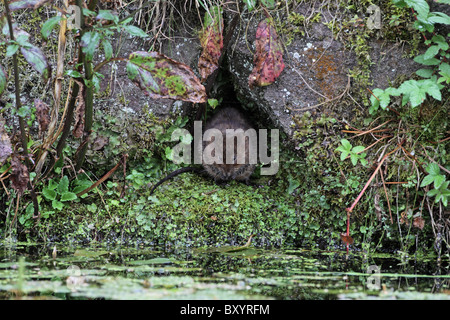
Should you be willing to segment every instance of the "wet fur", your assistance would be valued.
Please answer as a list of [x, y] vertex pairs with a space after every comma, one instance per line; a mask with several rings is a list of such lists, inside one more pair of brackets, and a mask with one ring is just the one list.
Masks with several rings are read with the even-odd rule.
[[[204, 172], [214, 179], [216, 183], [221, 183], [232, 180], [236, 180], [244, 182], [248, 184], [251, 175], [255, 168], [255, 164], [249, 164], [249, 142], [246, 137], [245, 148], [238, 149], [237, 143], [234, 143], [234, 154], [236, 159], [238, 154], [245, 153], [245, 164], [239, 164], [235, 163], [231, 164], [219, 164], [215, 163], [211, 164], [202, 163], [203, 168], [195, 167], [189, 167], [181, 168], [172, 172], [166, 177], [159, 181], [152, 189], [150, 193], [151, 195], [157, 187], [166, 181], [182, 173], [191, 171], [199, 173]], [[228, 107], [220, 110], [207, 122], [204, 131], [213, 128], [220, 130], [223, 135], [223, 142], [224, 144], [223, 151], [224, 158], [226, 154], [226, 141], [225, 137], [226, 129], [242, 129], [245, 131], [252, 128], [251, 125], [241, 112], [234, 108]], [[202, 151], [209, 144], [215, 140], [202, 142]]]

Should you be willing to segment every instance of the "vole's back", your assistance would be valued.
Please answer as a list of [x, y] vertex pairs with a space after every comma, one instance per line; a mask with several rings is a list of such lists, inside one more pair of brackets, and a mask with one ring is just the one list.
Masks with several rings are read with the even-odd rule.
[[[252, 125], [248, 121], [241, 112], [234, 108], [228, 107], [222, 109], [215, 114], [212, 118], [208, 120], [205, 127], [205, 131], [209, 129], [217, 129], [222, 132], [223, 140], [223, 154], [220, 158], [223, 160], [221, 164], [219, 163], [207, 164], [204, 158], [203, 166], [206, 172], [217, 181], [224, 181], [233, 180], [248, 181], [255, 168], [255, 164], [250, 164], [249, 158], [250, 145], [248, 137], [245, 137], [245, 143], [241, 146], [235, 140], [233, 154], [232, 162], [226, 161], [226, 129], [242, 129], [245, 133], [248, 129], [252, 129]], [[238, 164], [239, 155], [244, 155], [245, 160], [243, 164]], [[213, 141], [215, 140], [203, 142], [203, 149]], [[212, 156], [215, 156], [214, 150]]]

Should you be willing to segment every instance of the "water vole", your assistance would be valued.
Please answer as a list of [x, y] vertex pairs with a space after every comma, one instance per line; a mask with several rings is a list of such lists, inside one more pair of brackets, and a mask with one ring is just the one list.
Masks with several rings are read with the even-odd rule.
[[[202, 168], [196, 167], [189, 167], [181, 168], [172, 172], [168, 176], [161, 180], [152, 188], [151, 193], [161, 184], [179, 174], [190, 171], [200, 172], [204, 172], [217, 182], [236, 180], [248, 183], [250, 177], [254, 170], [256, 165], [250, 162], [250, 138], [245, 136], [243, 143], [239, 143], [237, 138], [233, 138], [234, 141], [232, 150], [227, 150], [227, 138], [226, 140], [227, 129], [236, 130], [241, 129], [245, 132], [250, 129], [252, 129], [252, 125], [238, 109], [231, 107], [226, 107], [221, 109], [208, 120], [203, 131], [205, 132], [212, 128], [218, 130], [222, 133], [223, 147], [222, 154], [216, 154], [216, 151], [211, 144], [215, 141], [215, 137], [213, 136], [202, 143], [200, 147], [203, 154]], [[207, 159], [205, 159], [205, 152], [212, 149], [210, 156], [219, 161], [210, 162], [207, 154]], [[227, 157], [227, 151], [231, 154]]]

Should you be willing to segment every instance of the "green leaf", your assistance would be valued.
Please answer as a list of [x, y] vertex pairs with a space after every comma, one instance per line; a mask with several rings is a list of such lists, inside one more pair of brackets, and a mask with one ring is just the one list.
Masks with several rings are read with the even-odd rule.
[[420, 69], [416, 71], [416, 74], [424, 78], [430, 78], [432, 75], [434, 71], [435, 70], [427, 69]]
[[440, 72], [438, 73], [444, 78], [440, 78], [444, 80], [440, 81], [440, 82], [444, 82], [445, 81], [446, 83], [450, 83], [450, 65], [447, 63], [441, 63], [441, 64], [439, 67]]
[[434, 177], [434, 187], [435, 189], [439, 189], [439, 188], [445, 180], [445, 176], [440, 174], [435, 176]]
[[350, 152], [346, 150], [338, 150], [342, 152], [340, 158], [341, 161], [344, 161], [349, 154]]
[[446, 40], [442, 35], [435, 35], [432, 37], [432, 41], [436, 43], [442, 51], [447, 51], [449, 47], [449, 45]]
[[350, 156], [351, 161], [354, 166], [357, 164], [358, 157], [357, 155], [352, 153]]
[[54, 190], [58, 187], [58, 183], [55, 180], [51, 179], [50, 179], [46, 188], [47, 189]]
[[71, 70], [67, 70], [66, 73], [68, 75], [71, 77], [76, 78], [81, 78], [82, 76], [83, 75], [79, 72], [75, 70], [69, 69]]
[[22, 106], [17, 112], [18, 115], [23, 118], [29, 115], [31, 110], [30, 109], [28, 106]]
[[6, 53], [6, 57], [8, 57], [12, 56], [16, 53], [19, 48], [19, 45], [17, 44], [11, 44], [7, 46]]
[[44, 188], [42, 193], [44, 197], [48, 200], [54, 200], [56, 199], [56, 195], [57, 195], [56, 191], [50, 189]]
[[135, 26], [129, 25], [125, 25], [124, 24], [123, 29], [127, 31], [130, 35], [139, 37], [144, 38], [150, 37], [143, 31], [143, 30]]
[[352, 149], [352, 153], [353, 152], [357, 154], [363, 152], [365, 148], [364, 146], [356, 146]]
[[296, 180], [291, 178], [291, 177], [288, 178], [289, 184], [289, 188], [288, 186], [287, 192], [288, 194], [292, 194], [296, 188], [298, 188], [300, 186], [300, 182]]
[[276, 4], [275, 0], [261, 0], [261, 2], [265, 7], [269, 9], [273, 9], [274, 8]]
[[15, 40], [20, 46], [28, 48], [32, 46], [31, 45], [28, 41], [28, 40], [30, 36], [28, 33], [25, 32], [18, 35]]
[[255, 9], [257, 2], [257, 0], [243, 0], [243, 1], [247, 7], [249, 12], [253, 11]]
[[340, 141], [345, 150], [346, 150], [350, 151], [352, 148], [352, 146], [350, 142], [346, 139], [341, 139], [341, 141]]
[[82, 50], [86, 55], [87, 62], [88, 61], [92, 61], [94, 53], [98, 45], [101, 38], [101, 36], [98, 32], [90, 31], [85, 33], [82, 37], [80, 43], [81, 48], [82, 46]]
[[414, 58], [414, 61], [421, 64], [429, 66], [432, 65], [438, 65], [442, 62], [440, 60], [436, 58], [424, 59], [424, 54], [420, 55], [419, 55]]
[[420, 185], [420, 187], [423, 187], [428, 185], [434, 182], [434, 176], [430, 175], [426, 175], [428, 176], [425, 176]]
[[47, 59], [41, 49], [35, 46], [30, 46], [29, 48], [23, 47], [20, 48], [22, 54], [26, 60], [37, 72], [41, 74], [45, 82], [49, 78], [51, 69], [50, 65]]
[[439, 47], [438, 45], [433, 45], [435, 46], [430, 46], [426, 51], [423, 56], [424, 60], [428, 60], [434, 57], [438, 53], [440, 48]]
[[6, 89], [7, 85], [7, 75], [3, 69], [1, 65], [0, 66], [0, 97]]
[[62, 194], [68, 191], [69, 181], [69, 180], [67, 176], [64, 176], [60, 181], [57, 189], [59, 194]]
[[119, 17], [111, 12], [110, 10], [99, 10], [99, 14], [96, 17], [96, 19], [102, 19], [112, 21], [115, 23], [118, 23], [119, 19]]
[[62, 202], [55, 200], [53, 200], [52, 203], [52, 208], [55, 209], [62, 210], [64, 205], [63, 204]]
[[426, 170], [428, 173], [434, 176], [435, 175], [439, 175], [440, 173], [440, 169], [438, 165], [436, 163], [432, 162], [427, 166]]
[[47, 40], [51, 32], [56, 25], [58, 25], [62, 18], [62, 16], [56, 16], [49, 19], [42, 25], [41, 30], [41, 34], [44, 39]]
[[428, 18], [428, 22], [429, 21], [433, 23], [437, 23], [450, 25], [450, 17], [446, 14], [442, 12], [432, 12]]
[[165, 150], [165, 155], [166, 159], [171, 160], [172, 162], [173, 158], [173, 151], [170, 147], [166, 147]]
[[431, 79], [426, 79], [428, 80], [423, 80], [425, 81], [421, 83], [421, 91], [425, 92], [429, 95], [433, 97], [435, 99], [439, 101], [441, 101], [442, 96], [440, 90], [440, 88], [436, 81]]
[[111, 44], [109, 40], [104, 39], [103, 41], [102, 39], [102, 44], [104, 49], [105, 55], [105, 59], [108, 60], [112, 58], [113, 54], [113, 49]]
[[77, 197], [75, 193], [71, 192], [66, 192], [62, 193], [60, 201], [69, 201], [77, 199]]
[[405, 3], [410, 7], [411, 7], [417, 12], [418, 16], [423, 17], [427, 17], [429, 12], [429, 7], [428, 3], [424, 0], [405, 0]]
[[94, 203], [87, 205], [88, 212], [89, 211], [93, 213], [95, 213], [97, 210], [97, 205]]

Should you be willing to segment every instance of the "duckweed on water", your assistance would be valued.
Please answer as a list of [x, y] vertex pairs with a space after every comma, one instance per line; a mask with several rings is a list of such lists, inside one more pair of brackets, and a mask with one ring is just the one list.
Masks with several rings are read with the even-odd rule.
[[[116, 299], [322, 299], [449, 299], [450, 277], [446, 268], [421, 269], [413, 265], [396, 266], [395, 269], [383, 270], [384, 258], [371, 258], [355, 255], [348, 258], [340, 252], [326, 252], [297, 249], [257, 249], [253, 247], [233, 252], [214, 252], [206, 250], [177, 250], [167, 251], [144, 248], [61, 248], [56, 258], [51, 257], [52, 247], [32, 245], [19, 249], [12, 248], [3, 250], [0, 256], [0, 299], [30, 298], [84, 299], [93, 298]], [[368, 263], [381, 267], [379, 288], [368, 288], [372, 274], [367, 272]], [[395, 266], [392, 255], [388, 265]], [[443, 275], [432, 275], [439, 271]]]

